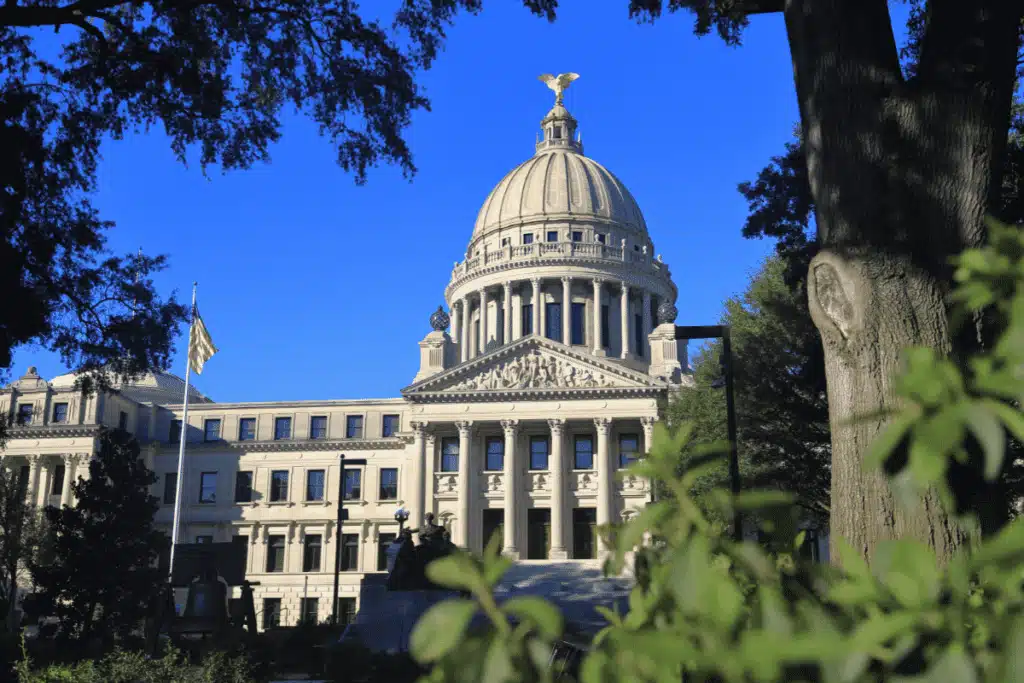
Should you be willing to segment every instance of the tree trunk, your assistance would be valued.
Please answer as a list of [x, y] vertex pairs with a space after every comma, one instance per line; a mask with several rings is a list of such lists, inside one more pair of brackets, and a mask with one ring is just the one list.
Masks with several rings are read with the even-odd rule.
[[950, 332], [946, 304], [952, 276], [949, 257], [984, 241], [984, 218], [998, 189], [1000, 164], [1008, 130], [1021, 10], [1001, 0], [933, 0], [917, 76], [910, 81], [903, 80], [886, 0], [788, 0], [785, 12], [821, 252], [811, 261], [808, 276], [809, 308], [823, 342], [832, 440], [832, 502], [830, 524], [832, 559], [837, 562], [836, 540], [842, 538], [869, 560], [879, 540], [913, 537], [933, 547], [944, 563], [970, 536], [930, 491], [905, 505], [899, 504], [883, 472], [863, 472], [862, 459], [885, 422], [852, 423], [856, 417], [893, 407], [895, 378], [904, 348], [918, 344], [958, 355], [977, 335], [961, 338]]

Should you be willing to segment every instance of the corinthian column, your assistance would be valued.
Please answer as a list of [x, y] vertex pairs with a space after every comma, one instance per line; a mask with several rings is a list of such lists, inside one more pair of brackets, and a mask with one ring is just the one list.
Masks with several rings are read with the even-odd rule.
[[503, 553], [513, 559], [518, 559], [519, 555], [517, 544], [517, 496], [519, 483], [516, 474], [519, 468], [516, 450], [516, 441], [519, 420], [504, 420], [501, 422], [504, 433], [505, 446], [504, 451], [504, 512], [503, 531], [504, 529]]
[[569, 277], [561, 277], [563, 293], [562, 294], [562, 343], [568, 346], [571, 344], [571, 282], [573, 280]]
[[509, 344], [512, 340], [512, 283], [509, 281], [504, 283], [504, 296], [503, 300], [504, 312], [504, 326], [502, 340], [502, 344]]
[[540, 328], [541, 322], [541, 281], [538, 277], [531, 280], [532, 288], [532, 333], [541, 336], [543, 332]]
[[645, 352], [649, 346], [648, 335], [652, 332], [651, 299], [651, 293], [647, 290], [643, 290], [642, 303], [643, 339], [642, 348], [637, 350], [640, 356], [649, 357], [650, 354]]
[[624, 281], [621, 285], [620, 317], [621, 329], [621, 358], [626, 359], [630, 357], [631, 353], [631, 341], [629, 332], [630, 328], [629, 319], [629, 287]]
[[414, 453], [411, 465], [412, 469], [408, 496], [409, 502], [409, 528], [417, 528], [422, 525], [424, 512], [425, 467], [424, 439], [427, 422], [410, 422], [410, 427], [413, 431], [413, 449]]
[[471, 333], [470, 331], [471, 313], [468, 296], [462, 296], [461, 303], [461, 319], [462, 329], [460, 343], [460, 354], [462, 362], [466, 362], [469, 358], [469, 350]]
[[39, 456], [33, 456], [30, 461], [30, 473], [27, 493], [26, 494], [26, 501], [29, 505], [38, 506], [38, 491], [41, 469], [41, 460]]
[[461, 306], [456, 304], [458, 302], [453, 302], [449, 305], [451, 316], [450, 322], [451, 324], [451, 338], [458, 349], [461, 345], [461, 325], [460, 310]]
[[551, 506], [551, 546], [549, 555], [550, 559], [567, 559], [564, 528], [565, 494], [564, 474], [565, 470], [564, 446], [564, 428], [566, 423], [564, 419], [557, 418], [548, 420], [551, 433], [551, 450], [552, 460], [550, 464]]
[[453, 541], [459, 548], [468, 549], [469, 541], [469, 528], [471, 516], [470, 479], [470, 438], [472, 426], [472, 421], [460, 421], [455, 423], [459, 433], [458, 488], [458, 515], [459, 523], [455, 530]]
[[[613, 504], [613, 480], [614, 470], [611, 465], [609, 454], [609, 439], [611, 424], [611, 420], [607, 418], [595, 418], [595, 426], [597, 434], [597, 463], [598, 485], [596, 519], [598, 525], [608, 524], [613, 518], [612, 508]], [[602, 540], [601, 549], [606, 551], [607, 548]]]
[[[655, 417], [648, 416], [640, 418], [643, 430], [644, 438], [644, 442], [642, 446], [642, 453], [646, 454], [650, 452], [653, 436], [653, 431], [656, 421]], [[651, 488], [651, 501], [655, 501], [655, 493], [653, 489], [654, 483], [651, 479], [647, 479], [648, 484]]]
[[594, 277], [592, 282], [593, 286], [593, 308], [592, 341], [592, 353], [597, 356], [604, 356], [605, 353], [601, 338], [602, 322], [602, 288], [603, 280]]
[[480, 303], [480, 332], [479, 347], [476, 353], [477, 356], [481, 355], [486, 352], [488, 337], [487, 293], [485, 288], [481, 287], [479, 291]]
[[63, 455], [64, 475], [62, 486], [60, 504], [62, 507], [70, 504], [72, 479], [73, 481], [75, 474], [76, 459], [74, 455], [70, 454]]

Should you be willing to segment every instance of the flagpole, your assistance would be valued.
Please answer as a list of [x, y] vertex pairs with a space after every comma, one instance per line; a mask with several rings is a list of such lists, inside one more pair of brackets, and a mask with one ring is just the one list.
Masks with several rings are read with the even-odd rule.
[[180, 434], [179, 451], [176, 480], [176, 486], [168, 576], [169, 583], [173, 575], [175, 548], [178, 542], [183, 480], [185, 445], [186, 441], [189, 393], [189, 385], [191, 366], [191, 350], [195, 319], [197, 282], [193, 282], [192, 303], [190, 314], [189, 341], [186, 356], [187, 360], [186, 365], [184, 397]]

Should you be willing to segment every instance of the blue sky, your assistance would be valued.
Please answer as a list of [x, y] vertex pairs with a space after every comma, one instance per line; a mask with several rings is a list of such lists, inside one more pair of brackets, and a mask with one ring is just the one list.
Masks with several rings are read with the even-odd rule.
[[[773, 244], [743, 239], [739, 233], [748, 210], [735, 185], [754, 177], [772, 155], [781, 153], [798, 117], [787, 43], [781, 15], [754, 17], [740, 48], [727, 48], [717, 37], [695, 38], [689, 13], [668, 15], [652, 25], [629, 21], [626, 0], [563, 1], [555, 24], [533, 16], [517, 1], [488, 0], [481, 14], [460, 16], [434, 68], [421, 76], [433, 110], [419, 113], [407, 133], [420, 172], [409, 184], [396, 168], [376, 168], [362, 188], [334, 164], [335, 150], [308, 120], [287, 116], [282, 141], [272, 149], [272, 163], [225, 175], [178, 164], [160, 132], [131, 136], [104, 146], [97, 205], [117, 225], [109, 234], [111, 250], [169, 254], [171, 267], [156, 279], [160, 291], [188, 299], [193, 279], [199, 282], [199, 308], [219, 350], [195, 384], [214, 400], [226, 402], [397, 396], [418, 370], [418, 343], [429, 330], [428, 317], [440, 303], [453, 263], [462, 258], [480, 205], [505, 173], [530, 156], [539, 122], [552, 103], [552, 93], [535, 78], [542, 73], [579, 72], [581, 77], [566, 94], [566, 105], [579, 121], [587, 154], [610, 169], [631, 189], [645, 215], [656, 249], [670, 265], [679, 291], [679, 325], [716, 323], [726, 298], [740, 292]], [[34, 363], [46, 378], [65, 371], [57, 357], [28, 347], [15, 354], [14, 378]], [[179, 352], [171, 371], [184, 374], [184, 355]]]

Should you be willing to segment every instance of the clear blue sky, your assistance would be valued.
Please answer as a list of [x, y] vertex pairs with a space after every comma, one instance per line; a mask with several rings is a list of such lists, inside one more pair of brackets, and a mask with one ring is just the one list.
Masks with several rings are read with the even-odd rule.
[[[567, 0], [553, 25], [533, 16], [515, 0], [487, 0], [482, 14], [460, 16], [434, 68], [421, 77], [434, 110], [417, 114], [407, 134], [420, 172], [409, 184], [395, 168], [376, 168], [362, 188], [335, 165], [333, 148], [309, 121], [289, 116], [270, 164], [226, 175], [178, 165], [159, 130], [105, 145], [97, 204], [106, 218], [117, 221], [109, 240], [114, 252], [168, 253], [171, 267], [156, 279], [160, 291], [188, 299], [192, 280], [199, 281], [199, 309], [219, 350], [195, 385], [216, 401], [256, 401], [397, 396], [418, 370], [418, 343], [429, 330], [428, 316], [440, 303], [454, 261], [462, 259], [480, 204], [503, 175], [531, 155], [539, 122], [552, 103], [552, 93], [535, 78], [542, 73], [578, 72], [582, 76], [567, 93], [566, 104], [579, 121], [587, 154], [610, 169], [631, 189], [644, 212], [656, 249], [670, 265], [679, 291], [679, 324], [717, 323], [724, 299], [741, 291], [773, 243], [744, 240], [739, 233], [747, 210], [736, 183], [753, 178], [771, 156], [781, 153], [798, 117], [789, 54], [781, 15], [754, 17], [740, 48], [728, 48], [715, 36], [695, 38], [689, 13], [670, 14], [651, 26], [628, 20], [626, 0]], [[46, 378], [64, 372], [59, 359], [36, 348], [15, 354], [14, 379], [33, 363]], [[187, 330], [183, 330], [172, 372], [183, 374]]]

